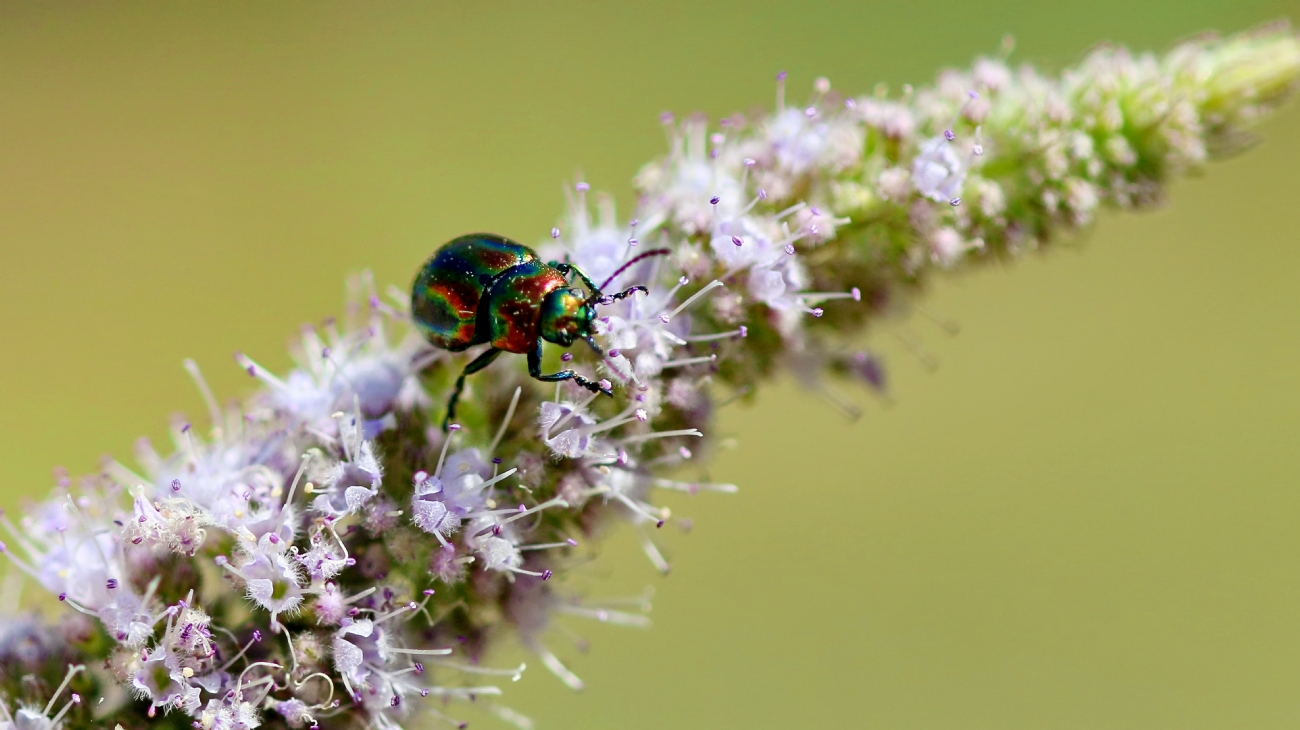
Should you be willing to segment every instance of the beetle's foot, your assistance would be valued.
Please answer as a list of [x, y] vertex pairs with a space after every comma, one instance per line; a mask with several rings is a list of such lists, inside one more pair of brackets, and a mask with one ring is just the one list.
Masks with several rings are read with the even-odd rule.
[[573, 379], [577, 384], [593, 393], [602, 394], [613, 397], [612, 382], [603, 379], [599, 382], [595, 382], [583, 377], [575, 375]]

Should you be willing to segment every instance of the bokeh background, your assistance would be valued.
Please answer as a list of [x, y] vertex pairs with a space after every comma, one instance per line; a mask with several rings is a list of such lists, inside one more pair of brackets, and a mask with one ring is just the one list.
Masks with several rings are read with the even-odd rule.
[[[577, 696], [536, 666], [506, 699], [545, 728], [1291, 728], [1300, 723], [1300, 539], [1297, 535], [1300, 400], [1299, 109], [1288, 109], [1260, 128], [1262, 145], [1174, 188], [1157, 213], [1104, 216], [1091, 234], [1011, 266], [941, 279], [925, 304], [962, 327], [954, 338], [924, 319], [881, 326], [868, 338], [890, 365], [893, 405], [841, 385], [867, 412], [850, 424], [819, 396], [779, 382], [750, 405], [726, 408], [717, 429], [738, 443], [712, 463], [712, 477], [742, 484], [742, 493], [675, 503], [697, 528], [663, 535], [676, 571], [660, 579], [625, 533], [611, 538], [597, 569], [610, 595], [657, 589], [652, 631], [569, 624], [592, 642], [585, 657], [559, 636], [551, 643], [590, 686]], [[127, 457], [137, 435], [161, 438], [170, 412], [203, 412], [180, 360], [195, 357], [223, 399], [247, 394], [252, 384], [230, 361], [236, 348], [283, 369], [285, 342], [300, 324], [340, 311], [345, 274], [371, 267], [381, 283], [405, 286], [422, 258], [446, 238], [480, 228], [535, 242], [558, 220], [564, 183], [578, 174], [628, 207], [635, 169], [663, 150], [659, 111], [725, 113], [771, 103], [774, 72], [788, 68], [795, 99], [821, 74], [848, 92], [926, 80], [1016, 36], [1015, 59], [1059, 70], [1101, 40], [1157, 49], [1204, 29], [1238, 30], [1300, 10], [1277, 0], [1043, 3], [930, 0], [825, 4], [741, 2], [0, 4], [0, 457], [5, 508], [46, 492], [54, 464], [85, 473], [105, 451]], [[941, 365], [932, 373], [898, 344], [898, 334], [919, 336]]]

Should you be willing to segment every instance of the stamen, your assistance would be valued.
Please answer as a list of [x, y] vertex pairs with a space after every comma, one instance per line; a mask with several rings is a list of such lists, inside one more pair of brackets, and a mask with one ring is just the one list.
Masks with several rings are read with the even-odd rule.
[[[494, 525], [483, 529], [476, 533], [475, 537], [481, 537], [493, 532], [503, 526], [553, 506], [558, 506], [569, 507], [568, 503], [563, 499], [559, 497], [555, 497], [530, 509], [517, 511], [511, 510], [512, 516], [498, 522]], [[497, 512], [498, 515], [507, 511], [503, 510]]]
[[710, 355], [697, 357], [674, 360], [668, 361], [662, 364], [662, 369], [687, 366], [691, 365], [707, 363], [716, 361], [717, 357], [715, 353]]
[[300, 690], [309, 681], [318, 677], [325, 681], [328, 686], [328, 697], [313, 707], [317, 709], [324, 709], [330, 706], [333, 700], [334, 688], [334, 684], [331, 678], [326, 674], [322, 672], [316, 672], [304, 678], [295, 684], [295, 689]]
[[919, 305], [913, 304], [912, 309], [941, 328], [950, 336], [955, 336], [960, 333], [961, 326], [954, 321], [939, 315]]
[[611, 490], [607, 490], [608, 494], [626, 506], [635, 513], [647, 519], [656, 523], [656, 526], [661, 526], [670, 515], [670, 511], [666, 508], [658, 508], [658, 515], [651, 511], [656, 509], [653, 505], [649, 505], [633, 499], [621, 493]]
[[569, 605], [561, 603], [554, 608], [558, 612], [595, 620], [603, 623], [640, 628], [650, 628], [651, 620], [646, 616], [629, 612]]
[[690, 335], [683, 338], [686, 342], [698, 342], [719, 340], [737, 337], [743, 338], [747, 336], [748, 328], [742, 325], [737, 329], [725, 332], [700, 335]]
[[[273, 662], [259, 661], [251, 664], [244, 669], [239, 675], [234, 692], [236, 697], [242, 697], [242, 691], [244, 678], [248, 672], [256, 668], [265, 666], [277, 669], [283, 669], [282, 665]], [[268, 676], [249, 686], [255, 686], [264, 681], [274, 681], [272, 676]]]
[[501, 720], [513, 726], [519, 730], [534, 730], [534, 723], [529, 717], [525, 716], [510, 708], [495, 704], [485, 704], [486, 709]]
[[67, 713], [74, 704], [80, 704], [81, 700], [80, 695], [73, 693], [70, 699], [61, 709], [54, 718], [51, 719], [49, 727], [53, 728], [57, 727]]
[[679, 430], [656, 432], [652, 432], [627, 436], [622, 439], [623, 443], [635, 443], [654, 439], [681, 436], [686, 436], [703, 437], [702, 433], [696, 429], [683, 429]]
[[497, 676], [509, 676], [515, 682], [519, 681], [523, 673], [526, 669], [526, 663], [521, 663], [518, 667], [511, 669], [497, 669], [480, 667], [442, 660], [433, 662], [438, 666], [470, 673]]
[[453, 650], [449, 648], [445, 649], [416, 649], [394, 648], [391, 647], [387, 650], [392, 653], [408, 655], [423, 656], [440, 656], [452, 654]]
[[671, 567], [657, 547], [643, 532], [639, 532], [643, 550], [655, 568], [661, 573], [666, 574], [670, 572]]
[[256, 377], [262, 380], [275, 389], [282, 391], [288, 390], [288, 385], [273, 374], [261, 366], [241, 352], [236, 352], [235, 358], [242, 368], [246, 370], [250, 376]]
[[466, 490], [467, 493], [489, 487], [511, 476], [517, 472], [519, 468], [511, 468], [511, 469], [503, 473]]
[[[709, 292], [718, 287], [724, 286], [721, 281], [715, 279], [686, 300], [666, 316], [670, 320], [678, 314], [686, 309]], [[661, 317], [661, 321], [668, 322]]]
[[399, 607], [388, 613], [377, 616], [372, 620], [376, 624], [384, 622], [392, 618], [417, 609], [419, 605], [414, 602], [411, 602], [406, 605]]
[[548, 580], [553, 574], [551, 570], [533, 571], [515, 567], [506, 566], [506, 569], [513, 573], [521, 574], [536, 577], [540, 577], [544, 580]]
[[261, 639], [260, 632], [255, 632], [255, 636], [246, 643], [237, 654], [220, 667], [218, 671], [226, 671], [245, 655], [248, 650]]
[[585, 686], [581, 679], [567, 668], [558, 658], [543, 645], [537, 643], [531, 647], [539, 656], [545, 666], [549, 670], [567, 686], [571, 689], [577, 691], [583, 690]]
[[861, 292], [859, 288], [855, 287], [848, 292], [800, 292], [796, 293], [797, 299], [801, 300], [808, 304], [814, 304], [822, 301], [836, 299], [852, 299], [856, 301], [861, 301]]
[[799, 202], [788, 207], [779, 212], [774, 216], [774, 220], [779, 220], [786, 217], [807, 207], [807, 202]]
[[[54, 706], [57, 699], [68, 685], [74, 676], [80, 672], [85, 670], [85, 665], [70, 665], [66, 674], [62, 682], [51, 697], [42, 714], [48, 716]], [[53, 721], [50, 726], [56, 725], [58, 721]], [[60, 718], [63, 716], [61, 712]]]
[[911, 333], [900, 328], [889, 327], [885, 328], [891, 334], [928, 370], [933, 371], [938, 368], [938, 362]]
[[183, 361], [183, 366], [195, 382], [209, 411], [213, 430], [218, 432], [222, 420], [221, 413], [216, 400], [209, 386], [204, 379], [196, 362], [188, 358]]
[[578, 545], [576, 540], [569, 539], [561, 542], [542, 543], [522, 546], [518, 546], [516, 550], [523, 551], [545, 550], [555, 548], [574, 547]]
[[58, 597], [60, 601], [65, 603], [74, 609], [82, 613], [99, 618], [98, 617], [98, 613], [85, 607], [68, 597], [66, 593], [60, 593]]
[[358, 601], [368, 596], [376, 591], [378, 587], [372, 586], [342, 601], [343, 605], [349, 605]]
[[588, 435], [604, 432], [633, 421], [641, 421], [646, 420], [641, 416], [645, 415], [643, 409], [630, 409], [619, 416], [601, 423], [585, 428], [584, 432]]
[[2, 541], [0, 541], [0, 552], [7, 556], [13, 563], [19, 569], [34, 579], [39, 579], [39, 572], [33, 567], [7, 549], [7, 545]]
[[470, 697], [477, 695], [498, 696], [502, 694], [500, 688], [493, 686], [480, 686], [478, 687], [465, 687], [461, 688], [447, 687], [430, 687], [426, 696], [449, 697]]
[[510, 404], [500, 426], [487, 451], [489, 457], [493, 454], [500, 443], [512, 419], [521, 396], [522, 390], [522, 386], [517, 386], [512, 397]]
[[448, 427], [448, 432], [443, 444], [439, 459], [434, 474], [435, 477], [440, 478], [442, 469], [449, 446], [455, 435], [460, 429], [460, 424], [450, 424]]
[[546, 430], [546, 437], [549, 438], [551, 432], [557, 430], [578, 412], [584, 409], [598, 397], [600, 393], [593, 393], [582, 402], [572, 409], [562, 417], [554, 424]]
[[35, 547], [8, 517], [6, 512], [0, 508], [0, 522], [20, 546], [27, 554], [29, 558], [40, 559], [44, 552], [35, 548]]
[[[81, 524], [87, 535], [99, 554], [106, 572], [111, 568], [111, 564], [99, 540], [96, 538], [98, 533], [85, 518], [81, 511], [70, 495], [67, 495], [65, 506], [75, 517]], [[73, 554], [65, 544], [65, 550], [70, 559]], [[60, 532], [60, 538], [63, 539], [64, 532]]]
[[287, 496], [281, 506], [281, 515], [287, 507], [290, 506], [295, 495], [296, 489], [301, 478], [305, 472], [314, 454], [309, 450], [302, 455], [300, 466], [292, 482]]
[[724, 483], [694, 482], [684, 482], [660, 478], [656, 478], [653, 482], [653, 486], [694, 494], [700, 491], [713, 491], [725, 493], [738, 493], [738, 486], [734, 484]]

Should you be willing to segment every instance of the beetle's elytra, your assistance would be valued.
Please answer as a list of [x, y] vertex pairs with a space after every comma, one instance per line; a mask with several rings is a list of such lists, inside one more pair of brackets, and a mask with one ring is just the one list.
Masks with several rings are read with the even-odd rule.
[[[444, 431], [453, 418], [466, 376], [485, 368], [502, 352], [527, 354], [530, 376], [548, 382], [571, 380], [591, 391], [613, 395], [598, 384], [569, 370], [543, 375], [541, 370], [543, 340], [567, 347], [581, 338], [599, 354], [603, 354], [591, 335], [597, 305], [620, 300], [647, 288], [637, 285], [608, 297], [575, 265], [561, 262], [544, 263], [533, 249], [496, 234], [478, 233], [459, 237], [440, 247], [418, 272], [412, 290], [411, 313], [416, 326], [434, 346], [457, 353], [479, 344], [490, 343], [491, 347], [465, 367], [449, 400], [443, 424]], [[635, 256], [606, 281], [606, 285], [633, 263], [647, 257], [669, 253], [665, 248]], [[568, 277], [575, 274], [588, 289], [588, 294], [573, 286]]]

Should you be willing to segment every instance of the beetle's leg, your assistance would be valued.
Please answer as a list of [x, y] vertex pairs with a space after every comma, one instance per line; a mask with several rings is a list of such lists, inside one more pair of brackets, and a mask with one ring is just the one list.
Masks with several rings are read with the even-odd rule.
[[446, 432], [455, 414], [457, 404], [462, 393], [466, 376], [482, 370], [492, 363], [502, 351], [495, 348], [490, 348], [466, 366], [458, 378], [453, 392], [448, 401], [447, 412], [442, 424], [442, 430]]
[[547, 382], [557, 382], [571, 379], [580, 386], [594, 393], [602, 393], [609, 396], [613, 395], [612, 390], [602, 388], [600, 384], [578, 375], [571, 370], [564, 370], [551, 374], [541, 374], [541, 364], [543, 348], [543, 341], [539, 338], [534, 349], [528, 353], [528, 367], [530, 376], [540, 381]]
[[577, 266], [566, 262], [562, 262], [555, 265], [556, 269], [566, 276], [571, 272], [576, 274], [583, 282], [588, 289], [591, 300], [602, 298], [602, 292], [588, 276]]
[[637, 292], [648, 293], [647, 287], [640, 285], [636, 285], [616, 294], [604, 296], [599, 299], [598, 303], [604, 305], [610, 304], [626, 298]]

